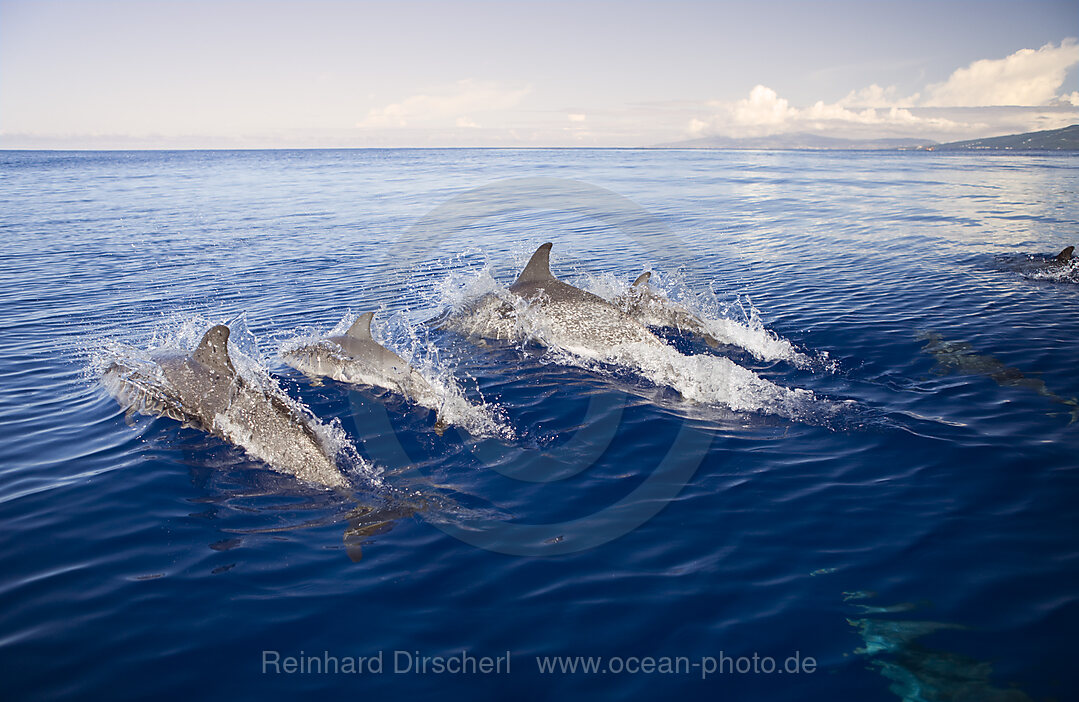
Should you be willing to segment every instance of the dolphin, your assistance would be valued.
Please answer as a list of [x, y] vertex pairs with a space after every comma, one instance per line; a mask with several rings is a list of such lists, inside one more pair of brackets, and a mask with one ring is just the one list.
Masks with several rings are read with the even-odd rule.
[[238, 373], [228, 354], [229, 327], [218, 324], [207, 331], [192, 354], [163, 353], [151, 357], [150, 376], [115, 362], [105, 372], [104, 381], [107, 389], [130, 412], [137, 411], [172, 418], [242, 447], [246, 452], [278, 471], [288, 473], [308, 482], [328, 487], [345, 488], [350, 483], [337, 466], [331, 452], [314, 430], [313, 421], [276, 392], [255, 386]]
[[658, 347], [667, 345], [646, 327], [617, 306], [598, 296], [557, 279], [551, 272], [549, 256], [553, 244], [548, 242], [537, 249], [508, 291], [509, 295], [492, 293], [486, 294], [461, 311], [430, 320], [439, 328], [453, 330], [466, 336], [520, 342], [532, 337], [543, 345], [555, 344], [572, 351], [603, 352], [621, 344], [640, 343]]
[[723, 344], [709, 332], [705, 323], [683, 306], [672, 301], [663, 294], [654, 290], [649, 284], [651, 272], [645, 272], [638, 277], [624, 294], [615, 299], [615, 303], [637, 321], [649, 327], [669, 327], [698, 337], [715, 350]]
[[368, 312], [359, 316], [344, 334], [334, 336], [284, 352], [282, 356], [287, 364], [310, 376], [331, 378], [344, 383], [380, 387], [401, 395], [417, 404], [437, 412], [439, 428], [446, 426], [440, 412], [443, 404], [439, 395], [425, 378], [396, 353], [375, 341], [370, 333], [374, 312]]
[[1056, 282], [1079, 283], [1079, 266], [1076, 265], [1075, 246], [1069, 245], [1055, 255], [1039, 253], [1020, 253], [1001, 256], [996, 259], [1003, 269], [1017, 273], [1031, 280]]
[[514, 282], [503, 292], [485, 294], [460, 310], [451, 311], [430, 321], [438, 327], [471, 337], [491, 338], [520, 343], [528, 341], [567, 352], [573, 356], [618, 366], [638, 373], [658, 386], [670, 387], [688, 401], [727, 404], [737, 411], [745, 409], [790, 412], [814, 395], [808, 390], [781, 388], [724, 357], [707, 354], [696, 356], [684, 355], [622, 309], [611, 302], [556, 278], [550, 270], [550, 252], [553, 245], [548, 242], [538, 248]]
[[343, 535], [343, 542], [346, 554], [353, 563], [359, 563], [363, 556], [362, 547], [375, 537], [388, 532], [401, 520], [414, 516], [427, 506], [426, 505], [400, 504], [392, 504], [377, 508], [359, 505], [346, 515], [347, 525]]
[[1025, 388], [1051, 401], [1070, 407], [1071, 424], [1079, 420], [1079, 399], [1062, 397], [1051, 391], [1041, 379], [1028, 377], [1018, 369], [1006, 365], [994, 356], [973, 353], [971, 344], [967, 342], [945, 340], [938, 332], [926, 332], [918, 337], [928, 343], [921, 349], [932, 356], [937, 362], [934, 372], [939, 375], [955, 372], [962, 374], [987, 376], [1003, 387], [1014, 387]]
[[[1032, 702], [1032, 698], [1012, 685], [1002, 688], [994, 685], [993, 666], [987, 661], [977, 660], [956, 652], [932, 648], [922, 643], [922, 638], [941, 631], [970, 632], [969, 628], [960, 624], [922, 619], [905, 612], [915, 612], [924, 606], [906, 602], [891, 605], [855, 605], [862, 615], [857, 618], [846, 617], [846, 622], [856, 630], [864, 644], [851, 651], [865, 660], [890, 683], [890, 689], [904, 700], [979, 700], [983, 702]], [[875, 598], [876, 593], [863, 591], [844, 593], [844, 600]]]
[[598, 296], [557, 279], [551, 272], [549, 256], [553, 243], [544, 243], [535, 252], [514, 283], [508, 288], [511, 293], [528, 302], [530, 307], [540, 310], [543, 315], [542, 322], [556, 338], [560, 345], [600, 350], [628, 343], [642, 343], [652, 346], [667, 346], [642, 324], [618, 307]]

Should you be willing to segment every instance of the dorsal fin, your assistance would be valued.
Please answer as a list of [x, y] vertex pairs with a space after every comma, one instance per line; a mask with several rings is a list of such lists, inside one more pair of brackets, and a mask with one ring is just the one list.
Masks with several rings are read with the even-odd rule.
[[640, 275], [632, 284], [633, 287], [642, 286], [647, 286], [649, 280], [651, 275], [650, 270]]
[[229, 357], [227, 347], [230, 331], [226, 325], [216, 325], [207, 331], [193, 354], [193, 358], [201, 364], [209, 368], [228, 371], [230, 374], [236, 372]]
[[346, 333], [347, 336], [360, 340], [373, 340], [370, 329], [373, 318], [374, 312], [368, 312], [359, 316], [351, 326]]
[[1069, 261], [1073, 258], [1074, 246], [1068, 246], [1058, 254], [1055, 258], [1056, 261], [1060, 263], [1064, 263]]
[[549, 256], [553, 244], [549, 242], [540, 246], [535, 252], [515, 282], [515, 284], [545, 282], [554, 278], [550, 271]]

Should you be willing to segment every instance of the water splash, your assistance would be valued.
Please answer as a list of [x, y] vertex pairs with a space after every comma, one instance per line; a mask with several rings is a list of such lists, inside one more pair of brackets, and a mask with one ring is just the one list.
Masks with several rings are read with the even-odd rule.
[[1079, 284], [1079, 259], [1074, 258], [1064, 264], [1033, 266], [1022, 274], [1032, 280], [1041, 280], [1053, 282]]
[[765, 327], [760, 313], [748, 296], [739, 295], [733, 301], [723, 302], [712, 289], [702, 292], [695, 292], [680, 273], [664, 274], [654, 270], [644, 289], [636, 287], [628, 280], [620, 280], [611, 274], [589, 275], [583, 279], [583, 288], [628, 311], [632, 309], [639, 321], [651, 327], [673, 327], [683, 332], [743, 350], [760, 361], [783, 361], [803, 370], [835, 371], [834, 365], [825, 352], [813, 357], [797, 349], [793, 343]]
[[997, 256], [995, 264], [999, 269], [1016, 273], [1029, 280], [1059, 283], [1079, 284], [1079, 257], [1074, 257], [1066, 261], [1057, 261], [1054, 256], [1042, 254], [1010, 254]]

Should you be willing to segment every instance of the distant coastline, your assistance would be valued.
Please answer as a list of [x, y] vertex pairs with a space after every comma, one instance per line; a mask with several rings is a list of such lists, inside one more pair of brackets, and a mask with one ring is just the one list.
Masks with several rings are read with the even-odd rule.
[[248, 147], [223, 146], [163, 148], [140, 147], [120, 148], [33, 148], [0, 146], [0, 154], [52, 152], [57, 153], [220, 152], [325, 151], [528, 151], [563, 150], [576, 151], [695, 150], [814, 151], [880, 151], [903, 152], [916, 151], [1028, 153], [1063, 152], [1079, 152], [1079, 123], [1063, 128], [944, 143], [914, 138], [851, 139], [806, 133], [794, 133], [742, 138], [713, 136], [646, 146], [539, 146], [535, 145], [489, 146], [298, 146]]
[[824, 136], [807, 133], [783, 134], [761, 137], [739, 138], [716, 136], [659, 144], [648, 148], [664, 149], [769, 150], [876, 150], [899, 151], [1006, 151], [1019, 152], [1042, 151], [1079, 151], [1079, 123], [1064, 128], [945, 143], [916, 139], [848, 139]]

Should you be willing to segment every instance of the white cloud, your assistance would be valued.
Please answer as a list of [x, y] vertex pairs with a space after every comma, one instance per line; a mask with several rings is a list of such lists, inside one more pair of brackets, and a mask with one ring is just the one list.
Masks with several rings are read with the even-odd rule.
[[418, 94], [380, 108], [371, 109], [366, 117], [355, 126], [362, 128], [435, 127], [452, 125], [460, 127], [476, 127], [472, 114], [495, 112], [515, 108], [530, 91], [529, 87], [507, 87], [487, 81], [461, 80], [449, 86], [427, 93]]
[[696, 136], [700, 136], [709, 133], [711, 125], [711, 122], [697, 118], [691, 118], [689, 125], [689, 133]]
[[1023, 106], [1039, 106], [1052, 104], [1058, 98], [1057, 93], [1064, 81], [1068, 69], [1079, 62], [1079, 47], [1074, 39], [1066, 39], [1059, 46], [1049, 43], [1036, 50], [1022, 49], [1002, 59], [985, 59], [973, 62], [967, 67], [957, 69], [946, 81], [928, 86], [928, 96], [920, 103], [926, 106], [967, 106], [971, 107], [1016, 105]]
[[586, 114], [576, 113], [567, 113], [567, 118], [570, 122], [579, 123], [585, 122], [587, 118]]
[[967, 67], [958, 69], [945, 81], [927, 86], [921, 93], [903, 96], [895, 86], [883, 87], [877, 84], [853, 91], [834, 103], [819, 101], [808, 107], [795, 107], [771, 89], [762, 85], [755, 86], [746, 98], [732, 102], [710, 102], [711, 115], [693, 117], [688, 124], [689, 133], [696, 136], [719, 134], [736, 137], [747, 137], [803, 131], [840, 136], [865, 136], [870, 135], [947, 137], [975, 130], [994, 131], [991, 122], [1000, 121], [1002, 113], [987, 109], [1014, 106], [1028, 107], [1023, 113], [1029, 129], [1046, 129], [1074, 122], [1077, 114], [1060, 108], [1079, 107], [1079, 92], [1058, 94], [1069, 69], [1079, 62], [1079, 46], [1074, 39], [1066, 39], [1058, 45], [1047, 44], [1039, 49], [1023, 49], [1004, 58], [975, 61]]
[[747, 126], [752, 125], [758, 125], [765, 129], [780, 125], [784, 125], [797, 116], [798, 112], [795, 108], [790, 107], [787, 100], [779, 97], [775, 91], [762, 85], [757, 85], [752, 89], [748, 98], [737, 101], [730, 109], [730, 116], [734, 124]]
[[788, 100], [779, 96], [775, 91], [762, 85], [756, 85], [747, 97], [732, 103], [709, 103], [716, 112], [708, 119], [693, 118], [690, 122], [690, 133], [697, 135], [720, 133], [737, 137], [758, 136], [787, 132], [809, 131], [817, 133], [828, 132], [839, 132], [848, 127], [900, 128], [906, 133], [916, 133], [927, 130], [949, 130], [961, 128], [965, 125], [941, 117], [918, 117], [908, 109], [895, 106], [879, 109], [871, 107], [855, 110], [845, 107], [842, 101], [830, 104], [819, 101], [808, 108], [797, 108], [790, 105]]
[[908, 97], [900, 97], [896, 85], [883, 88], [875, 83], [865, 88], [851, 92], [835, 104], [845, 107], [873, 107], [877, 108], [888, 107], [913, 107], [919, 97], [917, 93]]

